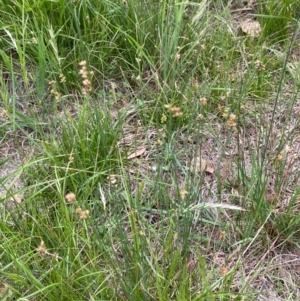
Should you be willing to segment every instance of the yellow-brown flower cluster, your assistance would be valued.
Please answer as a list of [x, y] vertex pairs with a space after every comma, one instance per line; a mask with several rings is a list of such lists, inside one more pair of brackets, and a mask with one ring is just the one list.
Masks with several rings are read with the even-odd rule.
[[293, 147], [292, 148], [288, 145], [286, 145], [283, 150], [280, 151], [275, 158], [275, 162], [280, 162], [286, 160], [288, 158], [288, 154], [290, 154], [290, 159], [293, 160], [297, 158], [298, 151], [297, 148]]
[[82, 210], [80, 207], [76, 209], [76, 214], [78, 214], [80, 219], [86, 220], [87, 219], [88, 219], [90, 211], [89, 213], [89, 210]]
[[36, 249], [36, 250], [41, 257], [45, 257], [48, 256], [54, 258], [56, 260], [61, 259], [58, 255], [57, 253], [50, 253], [47, 249], [45, 244], [43, 240], [42, 239], [39, 245]]
[[163, 113], [161, 117], [161, 123], [165, 123], [167, 120], [167, 116]]
[[226, 238], [226, 232], [224, 231], [220, 231], [219, 236], [220, 239], [223, 240]]
[[179, 192], [180, 199], [183, 201], [184, 199], [185, 201], [186, 196], [188, 193], [188, 191], [184, 189], [181, 189]]
[[207, 103], [207, 98], [206, 97], [202, 97], [202, 99], [201, 97], [199, 101], [202, 106], [205, 106]]
[[222, 267], [220, 270], [220, 275], [224, 277], [225, 276], [226, 276], [228, 272], [228, 268], [226, 267]]
[[56, 100], [60, 99], [61, 98], [61, 94], [57, 91], [56, 86], [56, 82], [53, 80], [49, 82], [50, 89], [50, 93], [53, 95]]
[[79, 64], [79, 65], [81, 68], [79, 72], [83, 80], [82, 82], [83, 86], [82, 91], [83, 95], [89, 94], [92, 90], [90, 78], [93, 73], [92, 71], [88, 71], [86, 64], [87, 64], [86, 61], [81, 61]]
[[227, 120], [227, 124], [230, 128], [231, 127], [235, 128], [237, 124], [236, 121], [237, 116], [235, 114], [231, 113], [229, 113], [229, 108], [224, 107], [219, 104], [218, 103], [218, 108], [221, 113], [222, 113], [222, 117], [229, 120]]
[[166, 105], [165, 106], [165, 107], [168, 111], [169, 112], [171, 113], [173, 117], [179, 117], [183, 115], [183, 113], [182, 113], [180, 108], [172, 105], [170, 104]]
[[45, 257], [48, 253], [47, 249], [43, 240], [42, 240], [36, 250], [39, 254], [41, 257]]
[[235, 114], [231, 114], [230, 113], [229, 118], [227, 122], [227, 125], [231, 127], [235, 127], [236, 125], [236, 116]]
[[261, 71], [264, 71], [266, 69], [264, 64], [259, 60], [256, 60], [255, 63], [256, 68]]
[[76, 195], [72, 192], [70, 192], [65, 195], [65, 199], [67, 203], [74, 203], [76, 200]]
[[66, 79], [64, 75], [62, 74], [60, 74], [59, 77], [61, 83], [65, 83], [66, 81]]
[[115, 185], [117, 183], [116, 176], [113, 174], [112, 174], [107, 177], [107, 178], [112, 185]]

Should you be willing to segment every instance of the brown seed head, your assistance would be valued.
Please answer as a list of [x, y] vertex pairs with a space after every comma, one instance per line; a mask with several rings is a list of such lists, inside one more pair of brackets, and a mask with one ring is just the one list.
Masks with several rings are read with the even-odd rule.
[[84, 220], [88, 218], [89, 216], [89, 210], [82, 210], [79, 215], [80, 219], [84, 219]]
[[202, 106], [205, 106], [207, 103], [207, 98], [203, 97], [199, 99], [201, 100], [199, 101]]
[[65, 199], [67, 203], [74, 203], [76, 200], [76, 196], [73, 192], [69, 192], [69, 193], [65, 195]]
[[222, 276], [226, 276], [227, 272], [228, 274], [228, 269], [226, 267], [222, 267], [220, 270], [220, 275]]
[[81, 67], [86, 66], [86, 61], [84, 60], [80, 62], [79, 65], [79, 66], [83, 66]]
[[41, 240], [40, 244], [36, 250], [38, 252], [40, 256], [44, 257], [48, 254], [45, 244], [43, 240]]
[[225, 231], [221, 231], [219, 235], [219, 238], [223, 240], [224, 240], [226, 236], [226, 232]]
[[112, 185], [113, 183], [113, 185], [117, 183], [116, 176], [113, 174], [112, 174], [108, 176], [108, 180], [109, 180]]

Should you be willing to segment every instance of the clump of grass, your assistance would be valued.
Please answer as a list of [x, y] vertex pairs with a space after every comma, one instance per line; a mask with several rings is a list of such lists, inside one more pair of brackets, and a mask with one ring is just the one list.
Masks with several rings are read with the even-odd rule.
[[297, 19], [297, 15], [299, 14], [299, 8], [300, 10], [299, 2], [294, 0], [287, 0], [280, 3], [273, 0], [263, 2], [262, 0], [259, 4], [259, 9], [260, 13], [259, 18], [262, 23], [263, 31], [264, 36], [272, 40], [273, 44], [274, 43], [278, 42], [282, 44], [287, 40], [288, 35], [291, 31], [291, 27], [293, 20]]
[[[1, 281], [9, 286], [13, 298], [60, 300], [218, 300], [267, 298], [260, 285], [263, 277], [270, 279], [280, 278], [290, 291], [273, 292], [294, 300], [297, 292], [292, 284], [273, 270], [270, 252], [293, 252], [298, 255], [299, 220], [298, 185], [298, 123], [294, 107], [297, 101], [297, 79], [292, 70], [292, 55], [296, 34], [290, 36], [289, 30], [275, 33], [275, 40], [268, 20], [280, 10], [280, 27], [287, 28], [292, 16], [293, 1], [285, 2], [281, 10], [273, 0], [259, 2], [258, 19], [267, 38], [239, 35], [230, 2], [217, 1], [213, 6], [207, 0], [200, 3], [169, 1], [103, 1], [43, 2], [14, 0], [12, 4], [6, 1], [2, 20], [2, 56], [1, 105], [7, 118], [16, 142], [9, 140], [23, 155], [31, 145], [35, 149], [18, 170], [0, 180], [5, 190], [1, 201], [5, 205], [1, 215]], [[25, 187], [18, 192], [7, 180], [21, 177]], [[8, 207], [7, 198], [23, 192], [24, 199]], [[282, 46], [276, 42], [288, 42]]]

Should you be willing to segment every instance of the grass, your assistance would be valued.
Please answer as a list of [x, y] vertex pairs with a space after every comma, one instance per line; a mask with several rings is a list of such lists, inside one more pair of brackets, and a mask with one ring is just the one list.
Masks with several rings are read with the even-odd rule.
[[[247, 9], [241, 1], [118, 1], [3, 1], [1, 5], [0, 71], [1, 98], [0, 207], [0, 297], [4, 300], [229, 300], [297, 300], [299, 296], [299, 177], [299, 61], [299, 23], [296, 17], [300, 8], [297, 0], [285, 0], [282, 6], [272, 0], [259, 0]], [[257, 20], [262, 28], [255, 37], [240, 29], [242, 22], [249, 19]]]

